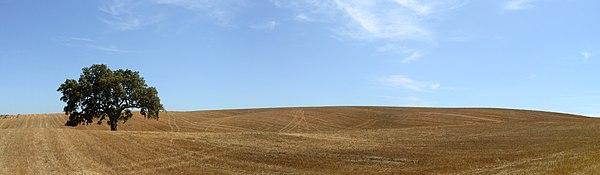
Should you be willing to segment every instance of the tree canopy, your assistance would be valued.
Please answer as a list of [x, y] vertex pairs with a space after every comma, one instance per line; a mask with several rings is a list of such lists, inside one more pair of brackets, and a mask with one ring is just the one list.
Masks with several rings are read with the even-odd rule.
[[153, 119], [158, 119], [160, 110], [164, 110], [163, 106], [160, 102], [157, 89], [146, 84], [144, 78], [139, 75], [139, 72], [126, 69], [110, 70], [107, 65], [101, 64], [96, 64], [82, 69], [83, 71], [78, 80], [68, 79], [57, 89], [64, 95], [59, 99], [67, 104], [63, 110], [69, 117], [69, 121], [64, 125], [74, 126], [81, 124], [88, 124], [92, 123], [94, 119], [99, 119], [97, 123], [101, 124], [104, 120], [108, 119], [107, 124], [111, 125], [111, 130], [116, 131], [119, 120], [125, 122], [133, 116], [131, 109], [139, 109], [141, 114], [146, 118]]

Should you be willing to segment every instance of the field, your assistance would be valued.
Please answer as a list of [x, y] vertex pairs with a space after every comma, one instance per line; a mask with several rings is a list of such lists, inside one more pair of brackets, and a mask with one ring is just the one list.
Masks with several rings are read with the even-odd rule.
[[161, 120], [146, 120], [139, 116], [119, 126], [119, 131], [111, 132], [106, 124], [71, 127], [64, 126], [67, 116], [59, 114], [45, 114], [10, 116], [0, 120], [0, 174], [498, 174], [566, 174], [570, 173], [589, 174], [600, 172], [600, 120], [572, 115], [534, 111], [499, 109], [460, 109], [369, 107], [315, 107], [311, 108], [284, 108], [161, 113]]

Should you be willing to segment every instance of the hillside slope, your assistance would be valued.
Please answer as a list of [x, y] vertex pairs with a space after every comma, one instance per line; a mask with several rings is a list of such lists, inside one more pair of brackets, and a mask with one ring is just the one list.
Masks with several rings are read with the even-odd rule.
[[106, 124], [71, 127], [64, 126], [67, 117], [59, 114], [22, 115], [0, 119], [0, 174], [177, 174], [259, 174], [263, 173], [306, 174], [491, 174], [499, 173], [538, 174], [590, 173], [600, 171], [600, 121], [593, 118], [564, 114], [534, 111], [499, 109], [463, 109], [372, 107], [311, 107], [307, 108], [284, 108], [229, 110], [162, 113], [160, 120], [146, 120], [137, 115], [125, 124], [119, 124], [119, 132], [111, 132]]

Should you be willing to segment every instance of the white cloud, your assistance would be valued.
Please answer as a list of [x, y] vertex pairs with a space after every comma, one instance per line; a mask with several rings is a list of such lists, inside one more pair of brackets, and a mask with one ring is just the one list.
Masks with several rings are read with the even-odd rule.
[[112, 0], [100, 6], [99, 10], [107, 15], [100, 18], [102, 21], [107, 24], [118, 30], [134, 30], [141, 29], [147, 26], [163, 22], [169, 17], [175, 19], [177, 13], [167, 10], [167, 7], [182, 8], [187, 10], [193, 12], [191, 18], [196, 18], [201, 17], [216, 21], [219, 24], [225, 26], [231, 26], [230, 24], [231, 20], [235, 17], [237, 9], [246, 5], [246, 0], [230, 0], [226, 1], [214, 0], [156, 0], [146, 1], [124, 0]]
[[219, 0], [154, 0], [155, 3], [159, 5], [167, 5], [181, 7], [186, 8], [190, 10], [196, 11], [200, 14], [215, 20], [219, 23], [223, 25], [228, 25], [231, 21], [236, 15], [237, 9], [243, 7], [247, 6], [246, 0], [229, 0], [225, 1]]
[[296, 11], [296, 19], [302, 21], [306, 19], [318, 19], [314, 21], [326, 21], [340, 25], [337, 33], [347, 38], [359, 40], [371, 40], [398, 41], [406, 40], [423, 41], [429, 42], [433, 37], [434, 33], [427, 27], [426, 23], [438, 13], [446, 10], [458, 8], [463, 0], [451, 0], [442, 2], [436, 1], [412, 0], [380, 0], [376, 1], [356, 0], [307, 0], [293, 1], [273, 0], [276, 6], [282, 8], [290, 8]]
[[161, 16], [147, 16], [136, 14], [135, 11], [136, 7], [139, 6], [139, 2], [127, 0], [113, 0], [99, 7], [100, 11], [105, 13], [108, 16], [102, 18], [102, 21], [107, 24], [118, 30], [134, 30], [139, 29], [147, 25], [157, 23], [161, 20]]
[[414, 50], [411, 54], [403, 59], [402, 59], [401, 63], [406, 64], [407, 64], [414, 61], [419, 60], [422, 56], [420, 52], [415, 51]]
[[104, 4], [104, 5], [100, 7], [100, 10], [112, 16], [117, 16], [124, 13], [128, 13], [130, 10], [126, 4], [126, 1], [124, 0], [114, 0], [110, 3]]
[[396, 41], [409, 39], [414, 40], [427, 40], [431, 38], [432, 34], [421, 22], [421, 18], [430, 13], [429, 6], [417, 4], [411, 4], [412, 1], [400, 0], [396, 3], [386, 3], [382, 1], [339, 0], [336, 0], [336, 3], [345, 16], [349, 17], [350, 23], [346, 24], [346, 28], [342, 33], [348, 37], [361, 40], [367, 40], [376, 39]]
[[123, 50], [122, 50], [114, 46], [103, 46], [93, 45], [89, 45], [89, 47], [88, 48], [100, 51], [111, 52], [115, 53], [119, 53], [128, 52]]
[[580, 53], [580, 55], [585, 59], [583, 60], [587, 60], [591, 57], [591, 53], [589, 51], [585, 50]]
[[415, 0], [393, 0], [397, 3], [403, 6], [412, 10], [413, 11], [418, 13], [419, 14], [427, 14], [431, 12], [431, 7], [427, 5], [425, 5]]
[[335, 1], [336, 0], [296, 0], [292, 1], [288, 0], [272, 0], [275, 6], [279, 8], [288, 8], [293, 10], [305, 17], [312, 19], [316, 19], [312, 17], [319, 16], [322, 18], [329, 18], [335, 16], [339, 9]]
[[305, 14], [299, 14], [295, 16], [295, 18], [297, 21], [306, 22], [312, 22], [316, 21], [316, 20], [310, 17]]
[[422, 58], [423, 54], [419, 51], [396, 45], [387, 43], [389, 44], [387, 44], [378, 48], [379, 53], [380, 52], [392, 52], [401, 55], [405, 56], [400, 62], [400, 63], [405, 64], [407, 64], [418, 60]]
[[432, 84], [428, 87], [430, 87], [430, 89], [434, 90], [440, 88], [441, 86], [441, 84], [437, 83], [436, 84]]
[[268, 21], [266, 22], [260, 23], [253, 25], [250, 26], [250, 28], [258, 30], [274, 30], [278, 24], [276, 21], [274, 21], [270, 20], [272, 21]]
[[383, 84], [387, 86], [394, 87], [402, 88], [414, 91], [420, 91], [435, 90], [440, 88], [441, 84], [440, 83], [436, 83], [421, 81], [414, 80], [406, 76], [402, 75], [393, 75], [389, 76], [383, 77], [379, 79]]
[[66, 38], [63, 38], [63, 40], [77, 41], [92, 42], [96, 42], [93, 39], [80, 37], [70, 37]]
[[530, 4], [536, 0], [510, 0], [505, 4], [504, 8], [508, 10], [523, 10], [528, 9], [533, 7], [534, 6]]
[[59, 43], [67, 46], [74, 47], [82, 48], [87, 50], [102, 51], [102, 52], [117, 53], [129, 52], [130, 51], [122, 50], [115, 46], [109, 46], [101, 45], [95, 40], [89, 38], [79, 37], [58, 37], [53, 39], [55, 41]]
[[[294, 1], [276, 0], [272, 0], [278, 8], [289, 8], [296, 12], [294, 18], [295, 19], [302, 22], [320, 22], [333, 24], [334, 37], [343, 40], [357, 41], [363, 43], [367, 42], [371, 45], [380, 45], [380, 48], [392, 45], [403, 50], [424, 50], [415, 48], [427, 44], [431, 44], [436, 42], [436, 32], [432, 30], [429, 26], [433, 19], [438, 19], [442, 13], [457, 9], [465, 5], [466, 0], [447, 0], [443, 1], [425, 0], [298, 0]], [[408, 63], [418, 59], [423, 55], [420, 53], [407, 53], [393, 49], [378, 49], [378, 51], [384, 50], [407, 56], [404, 62]], [[408, 46], [412, 48], [405, 48]]]

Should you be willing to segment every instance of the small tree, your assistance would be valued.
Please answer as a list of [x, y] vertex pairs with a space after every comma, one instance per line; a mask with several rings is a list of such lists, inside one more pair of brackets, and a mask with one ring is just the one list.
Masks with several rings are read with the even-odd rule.
[[92, 123], [94, 118], [99, 119], [98, 124], [101, 124], [103, 120], [107, 119], [112, 131], [117, 131], [118, 120], [124, 123], [133, 116], [131, 109], [135, 108], [140, 109], [140, 113], [146, 118], [159, 119], [159, 110], [164, 110], [163, 106], [160, 102], [156, 88], [148, 86], [137, 71], [125, 70], [120, 69], [113, 71], [103, 64], [95, 64], [90, 67], [83, 68], [78, 81], [71, 79], [67, 79], [57, 90], [64, 95], [59, 99], [67, 104], [64, 108], [65, 114], [69, 115], [69, 121], [64, 125], [73, 126], [80, 124], [88, 124]]

